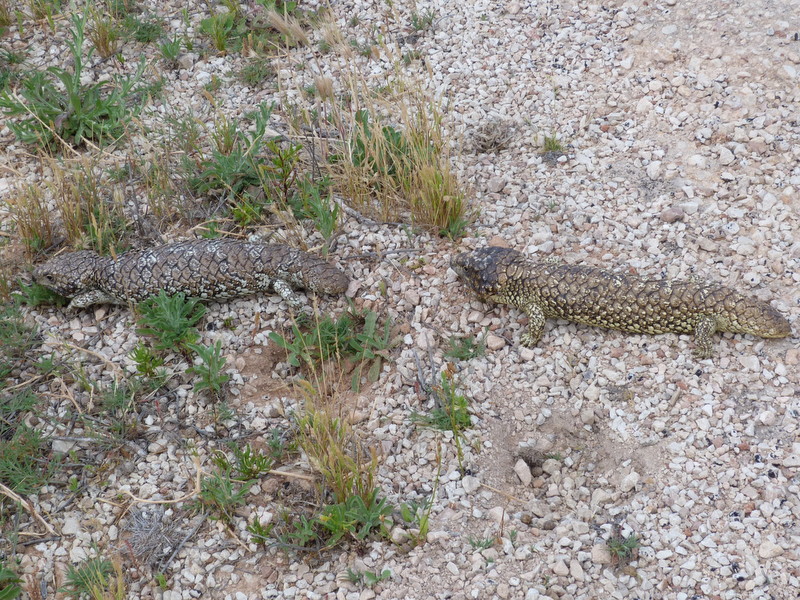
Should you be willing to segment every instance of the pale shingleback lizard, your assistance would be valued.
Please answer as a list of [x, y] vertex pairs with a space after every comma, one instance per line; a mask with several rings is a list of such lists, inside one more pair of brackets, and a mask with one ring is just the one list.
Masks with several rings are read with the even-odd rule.
[[99, 303], [136, 303], [164, 291], [169, 295], [181, 293], [196, 298], [212, 300], [244, 296], [273, 289], [293, 306], [298, 306], [299, 300], [292, 292], [293, 288], [331, 294], [343, 293], [349, 285], [349, 279], [341, 270], [315, 255], [280, 244], [262, 244], [222, 239], [205, 239], [173, 243], [139, 251], [129, 251], [115, 259], [101, 256], [91, 251], [78, 251], [57, 256], [34, 270], [33, 276], [36, 282], [64, 296], [72, 298], [70, 307], [84, 307]]
[[694, 354], [705, 358], [712, 354], [712, 335], [718, 331], [745, 333], [767, 338], [779, 338], [791, 335], [790, 323], [770, 304], [747, 297], [718, 284], [682, 280], [650, 280], [592, 267], [530, 261], [517, 251], [500, 247], [488, 247], [469, 253], [462, 253], [452, 259], [451, 266], [463, 280], [482, 300], [508, 304], [525, 312], [529, 320], [528, 331], [521, 336], [521, 342], [527, 346], [535, 345], [541, 337], [546, 318], [558, 318], [585, 324], [644, 334], [679, 333], [694, 333], [697, 347]]

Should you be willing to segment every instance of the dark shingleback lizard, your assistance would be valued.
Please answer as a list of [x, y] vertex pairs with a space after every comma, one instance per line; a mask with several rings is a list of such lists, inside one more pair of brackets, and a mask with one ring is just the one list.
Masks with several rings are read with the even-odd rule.
[[341, 270], [315, 255], [280, 244], [262, 244], [222, 239], [203, 240], [173, 243], [139, 251], [129, 251], [115, 259], [103, 257], [91, 251], [78, 251], [57, 256], [34, 270], [33, 277], [36, 282], [64, 296], [72, 298], [69, 307], [84, 307], [98, 303], [136, 303], [164, 291], [169, 295], [181, 293], [191, 297], [212, 300], [244, 296], [273, 289], [292, 306], [298, 306], [299, 300], [292, 292], [293, 288], [331, 294], [343, 293], [349, 285], [349, 279]]
[[791, 335], [790, 323], [772, 305], [742, 295], [718, 284], [675, 280], [649, 280], [592, 267], [530, 261], [517, 251], [500, 247], [488, 247], [469, 253], [462, 253], [452, 259], [451, 266], [481, 300], [508, 304], [525, 312], [529, 320], [528, 331], [521, 336], [521, 342], [527, 346], [535, 345], [541, 337], [546, 318], [558, 318], [585, 324], [644, 334], [679, 333], [694, 333], [697, 347], [695, 354], [705, 359], [712, 354], [712, 335], [718, 331], [745, 333], [767, 338], [779, 338]]

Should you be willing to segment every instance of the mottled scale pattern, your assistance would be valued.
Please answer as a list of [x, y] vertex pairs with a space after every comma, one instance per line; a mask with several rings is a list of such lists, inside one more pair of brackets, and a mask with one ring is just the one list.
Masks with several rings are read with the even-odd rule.
[[540, 340], [546, 318], [559, 318], [585, 324], [645, 334], [694, 333], [697, 346], [696, 355], [710, 357], [713, 333], [720, 331], [749, 334], [770, 338], [786, 337], [792, 333], [788, 321], [770, 304], [745, 296], [729, 288], [713, 283], [676, 280], [649, 280], [626, 274], [592, 267], [530, 261], [517, 251], [499, 247], [488, 247], [469, 253], [458, 254], [450, 264], [465, 283], [483, 300], [509, 304], [525, 312], [529, 318], [529, 326], [521, 341], [528, 346]]
[[273, 289], [295, 306], [299, 300], [291, 294], [292, 288], [331, 294], [343, 293], [349, 285], [349, 279], [341, 270], [315, 255], [280, 244], [262, 244], [222, 239], [185, 241], [122, 254], [116, 259], [100, 256], [90, 250], [68, 253], [54, 258], [34, 270], [35, 281], [72, 300], [70, 307], [82, 307], [98, 303], [136, 303], [163, 291], [171, 295], [179, 293], [202, 299], [223, 299], [248, 295]]

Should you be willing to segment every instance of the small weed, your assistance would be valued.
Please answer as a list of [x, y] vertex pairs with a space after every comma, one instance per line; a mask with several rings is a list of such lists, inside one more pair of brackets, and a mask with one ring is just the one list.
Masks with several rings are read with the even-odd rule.
[[153, 378], [161, 375], [159, 370], [164, 364], [164, 359], [157, 354], [149, 347], [139, 342], [128, 355], [133, 360], [136, 365], [137, 372], [144, 377]]
[[378, 314], [370, 309], [358, 314], [352, 309], [335, 321], [327, 315], [316, 322], [310, 331], [304, 333], [298, 323], [293, 323], [293, 337], [291, 341], [276, 332], [270, 332], [269, 338], [288, 353], [287, 359], [290, 364], [296, 367], [303, 365], [314, 369], [315, 363], [337, 356], [349, 357], [360, 364], [352, 376], [351, 387], [355, 392], [359, 389], [364, 366], [369, 364], [367, 379], [372, 382], [377, 381], [383, 362], [388, 356], [388, 350], [396, 343], [391, 337], [391, 322], [387, 320], [382, 327], [378, 327]]
[[125, 245], [123, 241], [130, 232], [123, 209], [124, 202], [119, 189], [113, 189], [110, 198], [106, 186], [102, 184], [93, 165], [87, 161], [83, 161], [76, 167], [65, 168], [60, 162], [53, 160], [49, 162], [53, 173], [51, 188], [55, 197], [56, 208], [61, 217], [67, 240], [73, 247], [91, 249], [102, 255], [125, 250]]
[[107, 58], [114, 55], [119, 51], [120, 31], [115, 17], [96, 7], [89, 10], [89, 24], [88, 37], [99, 55], [103, 58]]
[[54, 231], [51, 219], [51, 212], [48, 207], [41, 188], [30, 185], [17, 189], [15, 194], [9, 199], [8, 204], [18, 233], [24, 244], [27, 256], [32, 258], [42, 251], [54, 245]]
[[21, 583], [22, 585], [22, 580], [17, 576], [16, 572], [9, 568], [2, 562], [0, 562], [0, 600], [13, 600], [19, 596], [22, 592]]
[[547, 454], [544, 456], [545, 460], [550, 459], [552, 459], [557, 461], [561, 461], [565, 458], [564, 457], [561, 453], [555, 452], [556, 453], [551, 453]]
[[0, 440], [0, 481], [13, 491], [23, 496], [38, 493], [41, 488], [48, 483], [56, 467], [53, 461], [48, 460], [49, 448], [40, 432], [20, 422], [16, 424], [13, 431], [5, 424], [0, 425], [0, 430], [4, 434]]
[[273, 469], [275, 457], [266, 455], [252, 448], [250, 444], [247, 444], [243, 447], [233, 446], [231, 449], [235, 459], [234, 472], [238, 478], [247, 480], [256, 479]]
[[140, 43], [151, 43], [159, 39], [164, 33], [164, 23], [159, 19], [145, 19], [139, 18], [133, 15], [127, 15], [123, 22], [123, 26], [129, 38]]
[[[19, 91], [22, 101], [5, 90], [0, 96], [0, 108], [7, 116], [21, 118], [7, 124], [18, 139], [24, 143], [42, 146], [51, 150], [56, 148], [60, 138], [76, 146], [83, 144], [86, 139], [104, 143], [117, 139], [122, 136], [128, 123], [141, 110], [141, 103], [131, 102], [133, 92], [143, 77], [146, 61], [142, 60], [135, 74], [127, 77], [115, 77], [111, 86], [107, 81], [83, 85], [84, 56], [82, 51], [87, 14], [72, 16], [71, 39], [67, 42], [72, 56], [72, 71], [53, 66], [45, 71], [35, 71], [22, 80]], [[95, 50], [92, 46], [86, 56], [87, 63]]]
[[300, 183], [298, 192], [291, 201], [295, 216], [299, 218], [307, 218], [311, 219], [327, 244], [336, 230], [340, 214], [340, 207], [333, 199], [333, 193], [329, 186], [329, 181], [325, 179], [318, 183], [308, 178], [304, 178]]
[[205, 307], [196, 299], [187, 299], [183, 293], [169, 296], [163, 290], [159, 295], [148, 299], [138, 305], [140, 327], [136, 333], [150, 335], [156, 338], [155, 350], [177, 350], [184, 351], [200, 337], [194, 327], [205, 314]]
[[198, 497], [198, 504], [212, 511], [216, 518], [226, 523], [230, 523], [233, 517], [234, 510], [245, 503], [245, 497], [248, 492], [250, 482], [239, 482], [233, 479], [230, 473], [224, 470], [204, 477], [201, 481], [201, 487]]
[[234, 32], [235, 20], [235, 14], [230, 11], [225, 13], [215, 14], [201, 21], [200, 27], [200, 31], [209, 37], [214, 47], [221, 53], [227, 52], [228, 48], [228, 42]]
[[430, 522], [430, 517], [433, 506], [433, 494], [428, 500], [422, 503], [412, 502], [402, 504], [400, 508], [401, 517], [406, 523], [410, 524], [416, 528], [418, 532], [414, 537], [417, 546], [426, 541]]
[[432, 393], [437, 406], [427, 415], [413, 414], [411, 419], [425, 426], [442, 430], [450, 430], [456, 433], [462, 432], [471, 426], [471, 419], [468, 409], [468, 403], [466, 397], [457, 393], [455, 386], [448, 372], [441, 372], [441, 386], [433, 386]]
[[251, 541], [266, 546], [268, 541], [273, 535], [274, 524], [263, 525], [257, 517], [254, 517], [252, 522], [248, 524], [246, 529], [252, 536]]
[[25, 323], [23, 316], [18, 308], [9, 304], [2, 304], [0, 308], [0, 379], [7, 377], [14, 368], [22, 366], [30, 351], [39, 343], [37, 330]]
[[436, 14], [434, 10], [427, 10], [421, 14], [414, 11], [411, 12], [411, 24], [414, 31], [419, 32], [427, 30], [432, 26], [435, 20]]
[[126, 596], [124, 578], [119, 558], [113, 561], [99, 557], [85, 560], [80, 566], [69, 565], [66, 572], [65, 584], [59, 591], [76, 600], [87, 596], [93, 600], [123, 600]]
[[350, 582], [357, 585], [363, 585], [367, 587], [372, 587], [378, 583], [387, 580], [391, 578], [392, 574], [390, 570], [386, 569], [380, 572], [364, 571], [358, 571], [347, 568], [347, 575]]
[[561, 141], [555, 135], [551, 136], [546, 136], [545, 134], [543, 143], [542, 152], [544, 154], [551, 154], [560, 155], [565, 152], [565, 147]]
[[607, 541], [609, 551], [615, 564], [627, 564], [634, 558], [640, 546], [639, 537], [635, 534], [631, 534], [624, 538], [618, 533]]
[[473, 538], [471, 535], [468, 539], [469, 543], [473, 550], [484, 550], [492, 547], [496, 542], [496, 538]]
[[372, 496], [375, 489], [374, 482], [378, 466], [377, 455], [373, 452], [366, 452], [352, 440], [350, 429], [344, 421], [333, 416], [324, 408], [312, 408], [297, 420], [297, 439], [299, 447], [304, 451], [317, 470], [322, 474], [325, 486], [329, 489], [337, 503], [345, 502], [352, 495], [357, 495], [366, 501]]
[[486, 345], [485, 340], [486, 336], [484, 334], [481, 338], [451, 336], [448, 341], [449, 349], [445, 351], [444, 356], [458, 360], [469, 360], [476, 357], [482, 357], [485, 353]]
[[403, 53], [402, 57], [403, 65], [407, 66], [411, 65], [413, 61], [420, 60], [423, 56], [422, 52], [416, 49], [408, 50]]
[[262, 83], [267, 79], [275, 75], [275, 71], [271, 64], [268, 60], [261, 58], [257, 58], [243, 66], [238, 73], [238, 78], [241, 82], [250, 87], [256, 86]]
[[200, 380], [194, 386], [195, 392], [199, 394], [204, 391], [209, 391], [213, 397], [218, 399], [222, 397], [223, 387], [229, 381], [230, 377], [222, 372], [226, 364], [226, 359], [222, 354], [221, 341], [217, 340], [212, 346], [190, 343], [186, 344], [187, 348], [195, 352], [201, 358], [201, 363], [190, 367], [186, 372], [198, 376]]
[[173, 39], [162, 42], [159, 46], [159, 52], [162, 59], [172, 68], [177, 68], [178, 63], [177, 60], [180, 55], [182, 46], [181, 39], [176, 36]]
[[36, 283], [29, 285], [19, 282], [19, 291], [15, 292], [14, 296], [19, 303], [34, 307], [44, 304], [48, 305], [65, 306], [69, 303], [69, 300], [46, 287]]

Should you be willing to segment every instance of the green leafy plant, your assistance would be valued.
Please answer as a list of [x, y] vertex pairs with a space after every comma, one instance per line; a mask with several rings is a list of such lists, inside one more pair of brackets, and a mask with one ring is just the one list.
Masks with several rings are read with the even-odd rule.
[[66, 306], [69, 300], [46, 287], [36, 283], [26, 284], [19, 282], [19, 291], [15, 292], [14, 296], [18, 302], [34, 307], [43, 304], [52, 304], [58, 306]]
[[471, 535], [468, 539], [468, 541], [473, 550], [484, 550], [492, 547], [496, 543], [496, 539], [491, 537], [487, 538], [473, 538]]
[[176, 36], [169, 40], [162, 42], [159, 46], [159, 52], [162, 59], [169, 65], [174, 68], [177, 66], [178, 57], [180, 56], [182, 45], [181, 39]]
[[542, 152], [544, 154], [557, 154], [559, 155], [565, 153], [565, 147], [563, 143], [554, 135], [550, 136], [545, 135], [543, 143]]
[[226, 12], [213, 15], [202, 20], [200, 26], [200, 31], [209, 37], [214, 47], [221, 53], [226, 52], [228, 48], [228, 41], [232, 37], [236, 23], [234, 12]]
[[225, 384], [229, 381], [230, 377], [222, 372], [226, 364], [226, 359], [222, 354], [221, 342], [217, 340], [212, 346], [205, 346], [200, 344], [188, 343], [187, 347], [198, 355], [202, 362], [190, 367], [186, 372], [199, 376], [199, 381], [194, 386], [197, 393], [208, 390], [216, 398], [220, 398]]
[[257, 517], [254, 517], [252, 521], [248, 525], [246, 529], [252, 536], [252, 541], [267, 547], [269, 539], [273, 536], [274, 524], [263, 525]]
[[640, 542], [638, 536], [633, 533], [624, 538], [619, 534], [612, 537], [607, 541], [608, 548], [613, 560], [616, 564], [626, 564], [633, 559], [640, 546]]
[[483, 356], [486, 348], [485, 335], [479, 338], [451, 336], [448, 341], [449, 348], [445, 351], [444, 356], [458, 360], [469, 360], [473, 358]]
[[424, 31], [430, 28], [435, 20], [436, 14], [434, 10], [427, 10], [422, 13], [418, 13], [417, 11], [412, 11], [411, 16], [411, 23], [413, 30], [419, 32]]
[[21, 587], [22, 581], [17, 575], [16, 572], [9, 568], [4, 563], [0, 563], [0, 600], [14, 600], [23, 592]]
[[120, 31], [115, 17], [95, 7], [89, 10], [89, 27], [88, 36], [95, 49], [101, 57], [106, 58], [114, 55], [119, 51]]
[[201, 488], [198, 494], [198, 501], [201, 506], [212, 511], [214, 517], [226, 523], [231, 523], [235, 509], [243, 505], [250, 483], [236, 481], [226, 469], [201, 478]]
[[442, 430], [450, 430], [455, 433], [463, 431], [471, 426], [471, 419], [468, 409], [468, 403], [466, 398], [457, 392], [450, 375], [446, 371], [441, 373], [440, 385], [433, 387], [432, 392], [436, 406], [428, 415], [421, 415], [415, 412], [412, 416], [413, 420], [423, 425]]
[[386, 569], [380, 572], [364, 571], [358, 571], [348, 568], [347, 571], [347, 577], [351, 583], [368, 587], [372, 587], [382, 581], [390, 579], [392, 574], [390, 570]]
[[[19, 92], [22, 98], [5, 91], [0, 96], [0, 108], [8, 117], [21, 117], [7, 124], [21, 142], [28, 144], [36, 144], [53, 150], [59, 137], [76, 146], [87, 140], [105, 143], [121, 137], [127, 124], [141, 109], [141, 102], [133, 102], [132, 94], [142, 78], [146, 64], [143, 59], [134, 75], [126, 77], [115, 77], [111, 86], [106, 82], [83, 84], [84, 59], [82, 50], [87, 17], [86, 13], [73, 15], [72, 22], [71, 39], [67, 42], [72, 58], [72, 71], [52, 66], [45, 71], [35, 71], [21, 81]], [[86, 60], [90, 59], [94, 50], [94, 46], [88, 50]]]
[[123, 26], [126, 31], [129, 38], [141, 43], [151, 43], [159, 39], [164, 34], [164, 27], [163, 22], [159, 19], [144, 19], [128, 14], [123, 21]]
[[275, 75], [275, 71], [271, 64], [268, 60], [261, 58], [257, 58], [244, 65], [239, 71], [237, 75], [239, 80], [244, 84], [252, 87], [262, 83], [267, 79]]
[[164, 359], [157, 354], [149, 347], [142, 343], [138, 343], [129, 354], [129, 357], [135, 362], [138, 373], [149, 378], [161, 377], [164, 373], [159, 370], [164, 364]]
[[25, 323], [23, 316], [18, 308], [9, 304], [2, 304], [0, 308], [0, 378], [4, 378], [16, 367], [21, 365], [22, 360], [38, 342], [37, 329]]
[[205, 314], [205, 307], [196, 299], [187, 299], [183, 293], [176, 294], [171, 296], [162, 291], [158, 295], [141, 302], [138, 306], [139, 316], [138, 321], [141, 326], [136, 333], [152, 336], [156, 338], [155, 350], [169, 350], [178, 349], [184, 352], [198, 339], [199, 335], [194, 327]]
[[124, 578], [120, 561], [116, 559], [112, 561], [101, 557], [86, 559], [80, 566], [68, 565], [64, 586], [58, 590], [74, 600], [79, 600], [87, 596], [93, 600], [124, 600], [126, 594]]
[[258, 451], [253, 449], [251, 445], [247, 444], [241, 447], [232, 444], [230, 448], [235, 462], [230, 461], [223, 451], [216, 451], [212, 457], [212, 461], [221, 469], [232, 473], [236, 479], [245, 480], [252, 480], [257, 479], [262, 475], [268, 473], [274, 466], [275, 457], [271, 455], [266, 455]]
[[337, 228], [340, 214], [340, 207], [333, 199], [333, 193], [330, 188], [330, 181], [326, 178], [319, 182], [314, 181], [309, 178], [303, 178], [298, 187], [298, 192], [291, 201], [295, 216], [299, 218], [308, 218], [312, 220], [327, 244]]

